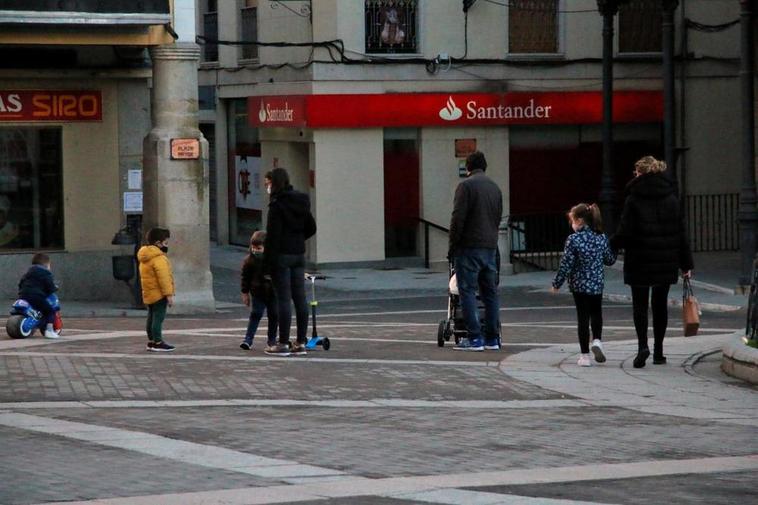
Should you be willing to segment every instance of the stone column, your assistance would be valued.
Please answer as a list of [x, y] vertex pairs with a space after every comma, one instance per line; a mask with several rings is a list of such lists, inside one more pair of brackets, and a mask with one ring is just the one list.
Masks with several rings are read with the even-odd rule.
[[[215, 311], [209, 253], [209, 218], [208, 143], [203, 137], [198, 127], [198, 95], [197, 72], [200, 51], [196, 43], [180, 42], [151, 49], [153, 65], [153, 82], [151, 100], [153, 128], [143, 142], [144, 231], [156, 226], [170, 229], [169, 257], [172, 263], [176, 290], [175, 306], [170, 312], [185, 314]], [[171, 139], [199, 139], [201, 158], [193, 160], [171, 160]]]

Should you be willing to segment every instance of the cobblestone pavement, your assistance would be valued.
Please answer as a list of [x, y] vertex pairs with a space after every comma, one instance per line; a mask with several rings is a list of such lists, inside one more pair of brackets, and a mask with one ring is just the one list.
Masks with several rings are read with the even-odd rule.
[[177, 345], [177, 352], [165, 355], [145, 352], [141, 319], [67, 319], [65, 338], [55, 342], [34, 338], [23, 341], [0, 340], [0, 467], [0, 504], [17, 505], [69, 502], [93, 505], [295, 503], [393, 505], [424, 503], [542, 504], [745, 503], [758, 499], [750, 478], [758, 467], [758, 430], [751, 421], [758, 406], [757, 389], [724, 378], [713, 364], [719, 346], [741, 322], [741, 315], [705, 314], [701, 337], [679, 340], [674, 316], [667, 346], [669, 365], [632, 370], [633, 334], [629, 306], [608, 304], [605, 309], [607, 364], [586, 369], [576, 367], [575, 327], [569, 299], [525, 290], [511, 293], [504, 302], [506, 347], [500, 352], [462, 353], [436, 346], [436, 328], [445, 299], [421, 298], [336, 302], [325, 308], [318, 328], [332, 339], [332, 350], [311, 352], [307, 357], [275, 358], [262, 354], [260, 332], [253, 352], [237, 348], [246, 318], [242, 308], [207, 318], [169, 318], [166, 338]]

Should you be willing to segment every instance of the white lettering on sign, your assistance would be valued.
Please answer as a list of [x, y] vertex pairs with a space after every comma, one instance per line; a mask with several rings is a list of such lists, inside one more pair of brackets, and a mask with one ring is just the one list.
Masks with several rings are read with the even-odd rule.
[[263, 105], [262, 103], [261, 114], [259, 114], [259, 119], [263, 122], [267, 121], [286, 122], [294, 122], [294, 109], [290, 108], [288, 102], [285, 102], [283, 107], [280, 108], [272, 107], [270, 103], [265, 105], [265, 116], [263, 112]]
[[18, 94], [8, 94], [6, 95], [0, 94], [0, 113], [14, 113], [21, 112], [22, 108], [22, 105], [20, 97]]
[[535, 106], [535, 100], [531, 99], [528, 106], [505, 106], [501, 105], [497, 106], [478, 107], [475, 100], [467, 102], [467, 119], [517, 119], [550, 118], [552, 106]]

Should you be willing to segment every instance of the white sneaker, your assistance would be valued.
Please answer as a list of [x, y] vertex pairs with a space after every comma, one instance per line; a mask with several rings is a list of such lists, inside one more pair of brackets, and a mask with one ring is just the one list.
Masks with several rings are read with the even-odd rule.
[[45, 330], [44, 334], [44, 338], [51, 339], [59, 339], [60, 335], [53, 330]]
[[588, 367], [592, 366], [590, 356], [589, 354], [582, 354], [577, 362], [578, 366], [583, 367]]
[[598, 339], [593, 339], [591, 346], [591, 350], [594, 355], [595, 361], [599, 363], [603, 363], [607, 360], [603, 352], [602, 341]]

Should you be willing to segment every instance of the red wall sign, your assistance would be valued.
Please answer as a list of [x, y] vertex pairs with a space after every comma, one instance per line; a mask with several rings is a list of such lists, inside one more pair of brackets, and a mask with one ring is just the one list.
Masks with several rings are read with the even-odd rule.
[[[319, 95], [263, 97], [250, 97], [248, 101], [249, 123], [254, 126], [305, 126], [315, 128], [338, 128], [425, 126], [528, 125], [551, 124], [596, 124], [602, 122], [602, 92], [551, 92], [547, 93], [509, 93], [499, 94], [477, 93], [438, 93]], [[663, 116], [663, 97], [661, 91], [619, 91], [614, 94], [613, 120], [617, 123], [637, 123], [660, 122]]]
[[102, 121], [102, 99], [100, 91], [82, 90], [0, 90], [0, 122], [13, 121]]

